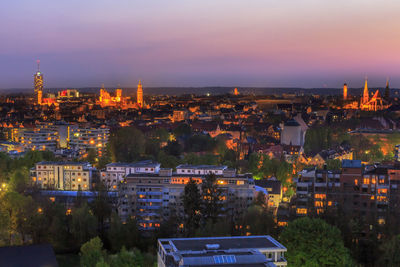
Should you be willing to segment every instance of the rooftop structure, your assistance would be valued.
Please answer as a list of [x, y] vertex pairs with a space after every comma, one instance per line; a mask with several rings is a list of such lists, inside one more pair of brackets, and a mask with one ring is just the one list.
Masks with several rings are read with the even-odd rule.
[[284, 246], [271, 237], [272, 236], [247, 236], [225, 237], [182, 238], [158, 239], [158, 266], [162, 267], [189, 266], [286, 266], [287, 264], [284, 254], [287, 250]]

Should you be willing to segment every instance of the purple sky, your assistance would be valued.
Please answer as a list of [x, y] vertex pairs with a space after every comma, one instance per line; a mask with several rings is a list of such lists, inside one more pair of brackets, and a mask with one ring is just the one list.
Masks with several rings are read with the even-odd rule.
[[31, 88], [37, 59], [41, 59], [41, 69], [45, 76], [45, 87], [74, 87], [99, 86], [103, 83], [107, 86], [135, 87], [139, 79], [143, 80], [144, 86], [198, 86], [321, 87], [341, 87], [344, 81], [348, 81], [350, 87], [362, 87], [364, 76], [368, 74], [370, 87], [384, 86], [386, 77], [390, 77], [392, 87], [400, 87], [400, 0], [338, 0], [332, 1], [306, 0], [139, 0], [2, 0], [0, 6], [0, 88]]

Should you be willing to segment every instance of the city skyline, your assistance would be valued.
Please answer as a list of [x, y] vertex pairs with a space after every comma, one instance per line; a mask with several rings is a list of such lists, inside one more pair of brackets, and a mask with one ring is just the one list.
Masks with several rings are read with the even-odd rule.
[[96, 87], [103, 83], [107, 86], [135, 87], [138, 80], [144, 80], [148, 87], [175, 86], [299, 87], [308, 88], [341, 87], [345, 81], [352, 87], [361, 86], [364, 76], [368, 75], [372, 87], [381, 87], [389, 76], [393, 88], [400, 87], [400, 76], [394, 71], [400, 67], [400, 55], [395, 52], [400, 43], [400, 38], [392, 33], [400, 21], [396, 13], [400, 3], [388, 0], [379, 2], [354, 0], [323, 3], [313, 0], [305, 0], [296, 2], [254, 1], [207, 1], [184, 3], [177, 1], [144, 3], [137, 1], [119, 1], [117, 6], [110, 1], [71, 1], [67, 3], [57, 3], [46, 0], [14, 2], [0, 3], [0, 23], [10, 26], [0, 29], [4, 41], [0, 45], [0, 89], [32, 87], [32, 76], [37, 58], [42, 61], [42, 69], [46, 74], [45, 87]]

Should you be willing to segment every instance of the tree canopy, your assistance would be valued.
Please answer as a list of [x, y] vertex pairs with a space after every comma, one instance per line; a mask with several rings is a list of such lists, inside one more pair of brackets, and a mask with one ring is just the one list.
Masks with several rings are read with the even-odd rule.
[[320, 219], [306, 217], [293, 220], [283, 231], [281, 235], [280, 240], [288, 249], [286, 256], [289, 266], [352, 266], [352, 261], [349, 252], [345, 247], [339, 229], [331, 225]]

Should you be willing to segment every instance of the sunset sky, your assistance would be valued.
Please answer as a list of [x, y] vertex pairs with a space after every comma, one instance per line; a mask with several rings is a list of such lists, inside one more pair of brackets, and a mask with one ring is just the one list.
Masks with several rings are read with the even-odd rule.
[[368, 74], [370, 87], [384, 86], [386, 77], [390, 77], [392, 87], [400, 87], [400, 1], [395, 0], [216, 0], [37, 0], [1, 0], [0, 8], [0, 88], [31, 88], [37, 59], [41, 59], [41, 69], [45, 76], [45, 87], [74, 87], [99, 86], [103, 83], [108, 86], [134, 87], [141, 78], [145, 86], [225, 86], [292, 87], [341, 87], [345, 81], [352, 87], [362, 87], [364, 77]]

